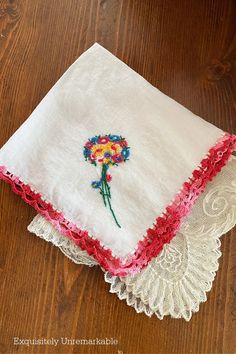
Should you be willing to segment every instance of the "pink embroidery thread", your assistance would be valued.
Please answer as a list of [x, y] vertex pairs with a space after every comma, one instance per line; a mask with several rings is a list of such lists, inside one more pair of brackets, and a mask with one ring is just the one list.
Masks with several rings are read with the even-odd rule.
[[42, 196], [38, 193], [32, 191], [29, 185], [23, 183], [20, 178], [9, 172], [5, 166], [0, 166], [0, 178], [10, 184], [14, 192], [22, 197], [25, 202], [34, 207], [36, 211], [50, 221], [59, 232], [73, 240], [81, 249], [85, 250], [99, 262], [102, 268], [114, 275], [125, 276], [129, 274], [134, 274], [146, 266], [152, 258], [156, 257], [161, 251], [165, 243], [169, 243], [178, 231], [184, 218], [189, 214], [195, 201], [204, 190], [208, 182], [219, 172], [229, 159], [232, 152], [236, 150], [236, 136], [225, 133], [209, 151], [205, 158], [201, 162], [198, 168], [193, 171], [192, 176], [188, 181], [184, 183], [180, 191], [175, 197], [173, 202], [168, 206], [163, 214], [157, 218], [153, 226], [147, 230], [147, 232], [143, 239], [139, 241], [135, 250], [124, 259], [113, 256], [110, 249], [106, 249], [100, 244], [99, 240], [91, 238], [87, 231], [79, 229], [76, 225], [66, 220], [62, 213], [55, 210], [50, 203], [43, 201]]

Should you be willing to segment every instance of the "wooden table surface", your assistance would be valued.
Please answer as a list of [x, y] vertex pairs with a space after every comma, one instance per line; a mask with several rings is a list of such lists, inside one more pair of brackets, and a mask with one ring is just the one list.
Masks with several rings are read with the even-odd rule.
[[[75, 59], [96, 41], [103, 45], [157, 87], [199, 115], [223, 129], [236, 133], [236, 96], [235, 92], [236, 64], [236, 4], [234, 0], [49, 0], [0, 0], [0, 146], [6, 141], [27, 117], [62, 74]], [[10, 191], [10, 187], [1, 182], [0, 199], [0, 353], [110, 353], [167, 353], [226, 353], [236, 353], [236, 231], [231, 231], [222, 241], [223, 256], [220, 261], [220, 268], [207, 302], [201, 305], [199, 313], [195, 314], [190, 322], [165, 318], [162, 322], [154, 317], [150, 319], [143, 314], [138, 314], [124, 302], [108, 292], [109, 286], [103, 280], [103, 273], [98, 269], [75, 265], [51, 245], [29, 234], [26, 228], [36, 212]], [[13, 337], [26, 338], [116, 338], [119, 343], [115, 346], [22, 346], [13, 345]]]

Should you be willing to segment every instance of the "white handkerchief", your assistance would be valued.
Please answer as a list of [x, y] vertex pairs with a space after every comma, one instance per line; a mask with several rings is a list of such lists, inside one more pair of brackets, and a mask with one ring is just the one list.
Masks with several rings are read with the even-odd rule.
[[31, 115], [3, 147], [0, 152], [1, 177], [12, 185], [15, 192], [19, 194], [54, 226], [61, 233], [73, 240], [78, 246], [96, 259], [104, 269], [115, 275], [123, 276], [139, 271], [161, 252], [164, 244], [170, 242], [179, 229], [184, 218], [191, 210], [194, 202], [210, 180], [217, 174], [226, 163], [236, 146], [236, 140], [234, 136], [224, 132], [198, 117], [156, 89], [143, 78], [98, 44], [93, 44], [66, 72], [45, 97]]
[[[207, 300], [207, 292], [211, 290], [214, 278], [219, 267], [218, 261], [221, 255], [220, 246], [220, 237], [236, 225], [236, 157], [232, 157], [229, 162], [216, 177], [206, 188], [195, 204], [191, 213], [184, 222], [179, 231], [170, 243], [165, 245], [159, 255], [151, 261], [147, 267], [135, 275], [123, 277], [113, 276], [107, 271], [104, 275], [105, 281], [110, 284], [110, 292], [117, 294], [120, 300], [125, 300], [128, 305], [134, 307], [137, 313], [143, 312], [148, 316], [156, 315], [161, 320], [167, 315], [176, 318], [183, 318], [188, 322], [191, 318], [193, 313], [198, 312], [200, 304]], [[75, 263], [91, 266], [98, 265], [95, 260], [68, 238], [59, 233], [52, 225], [41, 216], [37, 214], [28, 227], [29, 231], [60, 248], [61, 251]]]

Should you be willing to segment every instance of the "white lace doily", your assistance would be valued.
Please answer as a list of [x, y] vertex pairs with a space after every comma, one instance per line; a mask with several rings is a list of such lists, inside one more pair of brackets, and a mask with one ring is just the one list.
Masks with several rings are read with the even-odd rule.
[[82, 264], [90, 266], [90, 267], [98, 264], [94, 259], [87, 254], [87, 252], [82, 250], [77, 246], [68, 238], [61, 234], [47, 221], [40, 215], [38, 214], [32, 221], [29, 225], [27, 229], [34, 234], [60, 248], [61, 251], [76, 264]]
[[[160, 320], [166, 315], [170, 315], [174, 318], [183, 318], [188, 321], [194, 312], [198, 312], [200, 303], [206, 301], [206, 292], [210, 290], [218, 267], [218, 260], [221, 254], [220, 249], [220, 237], [232, 228], [236, 222], [236, 158], [232, 157], [229, 162], [218, 175], [207, 187], [205, 191], [199, 198], [191, 214], [182, 226], [181, 230], [170, 243], [166, 245], [160, 255], [153, 260], [144, 270], [134, 276], [122, 277], [115, 276], [105, 273], [105, 281], [111, 284], [109, 292], [116, 293], [120, 299], [125, 299], [129, 306], [133, 306], [138, 313], [143, 312], [149, 316], [155, 314]], [[60, 234], [41, 216], [37, 215], [28, 227], [29, 231], [59, 247], [64, 254], [76, 263], [90, 266], [97, 265], [96, 261], [67, 238]]]

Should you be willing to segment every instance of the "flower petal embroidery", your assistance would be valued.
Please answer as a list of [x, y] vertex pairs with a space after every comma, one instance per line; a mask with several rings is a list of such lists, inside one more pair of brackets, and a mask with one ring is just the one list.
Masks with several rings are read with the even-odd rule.
[[121, 136], [108, 134], [110, 135], [103, 135], [95, 136], [91, 138], [85, 143], [84, 148], [84, 154], [85, 160], [96, 166], [101, 165], [102, 166], [101, 177], [99, 181], [92, 181], [91, 186], [96, 189], [99, 189], [103, 199], [104, 205], [108, 206], [116, 223], [118, 227], [121, 227], [117, 219], [113, 209], [111, 205], [111, 193], [109, 184], [113, 177], [109, 174], [107, 172], [110, 167], [121, 163], [126, 161], [130, 154], [130, 149], [126, 140]]

